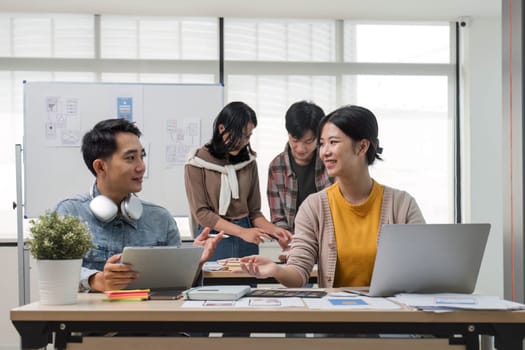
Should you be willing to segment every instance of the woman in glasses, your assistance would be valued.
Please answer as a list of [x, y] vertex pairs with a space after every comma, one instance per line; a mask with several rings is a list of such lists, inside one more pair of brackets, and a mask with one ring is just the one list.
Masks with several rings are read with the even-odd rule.
[[277, 240], [282, 247], [288, 246], [291, 239], [291, 233], [269, 222], [261, 212], [261, 201], [256, 160], [256, 154], [250, 145], [250, 138], [257, 123], [256, 113], [244, 102], [231, 102], [222, 109], [214, 121], [212, 139], [206, 144], [188, 157], [185, 167], [185, 186], [191, 213], [198, 224], [196, 236], [200, 234], [203, 227], [209, 227], [218, 232], [223, 230], [229, 237], [220, 241], [211, 260], [258, 254], [258, 245], [265, 240]]

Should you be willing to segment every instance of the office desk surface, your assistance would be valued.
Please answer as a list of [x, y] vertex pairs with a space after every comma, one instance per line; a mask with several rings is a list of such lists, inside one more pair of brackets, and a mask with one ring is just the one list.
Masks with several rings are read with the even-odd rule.
[[12, 309], [10, 313], [11, 320], [21, 335], [23, 347], [36, 347], [45, 345], [54, 331], [57, 348], [64, 348], [75, 333], [88, 331], [93, 332], [159, 332], [163, 331], [198, 332], [246, 332], [325, 333], [343, 334], [356, 333], [369, 334], [390, 333], [419, 334], [438, 334], [442, 337], [451, 339], [457, 335], [461, 335], [475, 345], [468, 348], [476, 349], [478, 334], [494, 335], [499, 350], [522, 348], [522, 340], [525, 333], [525, 311], [459, 311], [443, 313], [422, 312], [405, 308], [394, 310], [331, 310], [300, 308], [229, 308], [182, 308], [183, 300], [168, 301], [112, 302], [103, 301], [103, 294], [80, 294], [76, 305], [49, 306], [34, 303]]
[[300, 308], [248, 308], [244, 309], [234, 308], [182, 308], [183, 300], [163, 301], [121, 302], [114, 302], [102, 301], [104, 294], [79, 294], [78, 303], [71, 305], [42, 305], [38, 302], [15, 308], [11, 310], [11, 321], [18, 321], [161, 321], [217, 321], [266, 322], [368, 322], [372, 323], [397, 322], [428, 322], [443, 323], [454, 322], [477, 323], [481, 322], [500, 323], [525, 323], [525, 311], [462, 311], [442, 313], [423, 312], [405, 308], [394, 310], [335, 310]]

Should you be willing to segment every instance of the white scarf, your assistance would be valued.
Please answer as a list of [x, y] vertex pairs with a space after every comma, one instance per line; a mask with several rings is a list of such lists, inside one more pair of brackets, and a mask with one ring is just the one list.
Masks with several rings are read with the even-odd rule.
[[189, 165], [214, 171], [221, 173], [221, 182], [219, 202], [219, 215], [225, 215], [232, 199], [230, 198], [239, 199], [239, 186], [236, 171], [243, 168], [256, 159], [251, 153], [250, 155], [250, 159], [236, 164], [230, 164], [223, 166], [206, 161], [196, 156], [196, 152], [190, 152], [186, 162]]

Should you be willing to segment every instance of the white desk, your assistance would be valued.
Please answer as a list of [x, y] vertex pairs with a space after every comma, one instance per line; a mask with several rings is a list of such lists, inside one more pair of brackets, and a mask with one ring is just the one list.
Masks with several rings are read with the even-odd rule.
[[[194, 309], [182, 308], [182, 301], [106, 302], [101, 294], [80, 294], [77, 305], [49, 306], [34, 303], [12, 309], [9, 316], [21, 336], [23, 348], [36, 348], [44, 346], [54, 338], [56, 349], [73, 349], [89, 344], [98, 350], [106, 349], [101, 345], [94, 345], [98, 340], [109, 344], [108, 349], [117, 345], [122, 346], [130, 341], [137, 350], [142, 342], [147, 348], [162, 349], [178, 344], [184, 348], [244, 349], [253, 342], [253, 338], [160, 338], [158, 333], [175, 332], [254, 332], [358, 334], [432, 334], [441, 336], [434, 341], [463, 343], [467, 349], [478, 349], [478, 335], [494, 335], [498, 350], [522, 349], [522, 340], [525, 334], [525, 311], [461, 311], [445, 313], [431, 313], [406, 309], [392, 310], [313, 310], [306, 307], [271, 309]], [[351, 342], [379, 341], [383, 339], [320, 338], [282, 339], [276, 340], [289, 349], [290, 344], [302, 346], [301, 350], [313, 349], [334, 344], [331, 350], [347, 347]], [[94, 338], [86, 337], [86, 332], [108, 333], [113, 332], [130, 335], [145, 334], [154, 338], [98, 337]], [[257, 343], [266, 348], [276, 342], [275, 338], [265, 341], [262, 337]], [[399, 342], [401, 350], [409, 345]], [[427, 347], [437, 348], [438, 343]], [[259, 349], [250, 345], [250, 350]], [[169, 346], [161, 347], [169, 341]], [[405, 342], [411, 339], [399, 339]], [[157, 346], [152, 346], [154, 339]]]

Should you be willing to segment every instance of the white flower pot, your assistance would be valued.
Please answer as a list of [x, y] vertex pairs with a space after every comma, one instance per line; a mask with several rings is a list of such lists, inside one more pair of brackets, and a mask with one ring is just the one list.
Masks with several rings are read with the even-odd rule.
[[82, 259], [74, 259], [70, 260], [37, 260], [39, 289], [40, 297], [40, 303], [48, 305], [56, 305], [75, 304], [77, 300], [78, 288], [79, 284]]

